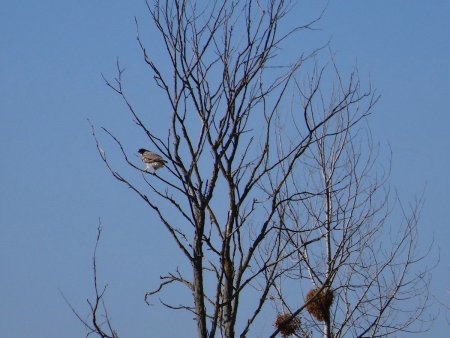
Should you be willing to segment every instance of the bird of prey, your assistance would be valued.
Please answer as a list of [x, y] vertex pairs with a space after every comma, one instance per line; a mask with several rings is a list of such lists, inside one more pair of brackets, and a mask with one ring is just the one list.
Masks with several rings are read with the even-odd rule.
[[146, 165], [145, 171], [146, 171], [151, 167], [153, 170], [153, 172], [156, 172], [156, 170], [164, 166], [167, 162], [159, 155], [143, 148], [142, 148], [137, 151], [140, 155], [141, 159]]

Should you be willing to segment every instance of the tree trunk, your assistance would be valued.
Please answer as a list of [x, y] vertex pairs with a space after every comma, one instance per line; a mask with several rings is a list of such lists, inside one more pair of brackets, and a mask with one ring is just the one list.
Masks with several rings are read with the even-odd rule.
[[204, 220], [204, 212], [199, 208], [195, 206], [196, 232], [194, 239], [193, 265], [194, 287], [194, 300], [198, 333], [198, 338], [207, 338], [206, 315], [203, 273], [203, 242]]
[[[203, 272], [202, 250], [201, 246], [196, 245], [194, 253], [193, 267], [194, 277], [194, 299], [196, 312], [196, 316], [198, 331], [198, 338], [207, 338], [206, 317], [206, 312], [204, 300]], [[201, 240], [196, 240], [196, 244], [201, 243]]]

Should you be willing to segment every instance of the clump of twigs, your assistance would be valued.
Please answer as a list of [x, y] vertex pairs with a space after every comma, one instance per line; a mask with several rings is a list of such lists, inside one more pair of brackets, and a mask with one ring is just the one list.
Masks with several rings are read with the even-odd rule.
[[275, 326], [279, 329], [283, 336], [283, 337], [287, 337], [294, 334], [300, 330], [300, 320], [297, 316], [292, 317], [292, 314], [288, 313], [283, 313], [285, 314], [279, 314], [277, 317], [275, 322]]
[[334, 291], [330, 288], [325, 288], [321, 290], [321, 288], [316, 288], [309, 291], [307, 295], [305, 300], [307, 304], [306, 307], [308, 312], [318, 320], [321, 321], [329, 321], [330, 315], [330, 309], [334, 299]]

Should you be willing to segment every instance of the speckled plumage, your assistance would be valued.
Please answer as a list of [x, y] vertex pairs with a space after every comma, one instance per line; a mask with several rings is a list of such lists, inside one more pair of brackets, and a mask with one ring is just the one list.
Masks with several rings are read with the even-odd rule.
[[146, 149], [142, 148], [137, 151], [140, 155], [141, 159], [146, 165], [145, 171], [146, 170], [147, 171], [150, 167], [155, 171], [160, 168], [165, 166], [166, 162], [161, 156]]

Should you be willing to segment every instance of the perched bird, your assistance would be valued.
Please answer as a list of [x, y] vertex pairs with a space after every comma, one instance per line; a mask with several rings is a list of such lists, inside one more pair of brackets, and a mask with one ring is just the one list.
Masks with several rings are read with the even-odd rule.
[[162, 167], [167, 163], [161, 156], [157, 154], [143, 148], [142, 148], [137, 151], [140, 155], [141, 159], [146, 165], [145, 171], [147, 171], [150, 167], [153, 168], [153, 172]]

